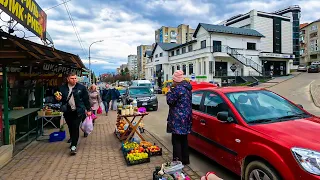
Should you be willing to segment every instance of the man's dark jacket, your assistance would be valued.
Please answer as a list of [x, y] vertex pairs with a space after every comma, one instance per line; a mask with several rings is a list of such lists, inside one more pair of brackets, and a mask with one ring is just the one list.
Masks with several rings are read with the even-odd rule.
[[110, 102], [112, 97], [111, 94], [111, 89], [103, 89], [101, 95], [102, 97], [102, 101], [109, 102]]
[[[79, 116], [85, 114], [85, 110], [90, 111], [91, 109], [91, 105], [90, 105], [88, 92], [85, 86], [82, 85], [78, 83], [77, 82], [75, 86], [72, 90], [75, 102], [77, 112]], [[69, 89], [68, 84], [63, 84], [59, 89], [59, 90], [62, 94], [62, 101], [61, 99], [62, 104], [65, 104], [69, 94]]]

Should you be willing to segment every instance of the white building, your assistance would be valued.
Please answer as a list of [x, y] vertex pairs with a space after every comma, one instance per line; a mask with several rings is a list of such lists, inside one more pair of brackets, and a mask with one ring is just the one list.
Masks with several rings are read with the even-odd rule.
[[261, 52], [259, 55], [260, 59], [264, 62], [264, 67], [267, 72], [273, 70], [273, 75], [285, 75], [288, 73], [288, 69], [291, 69], [293, 65], [299, 65], [299, 50], [300, 46], [299, 42], [300, 6], [291, 6], [291, 7], [275, 12], [269, 13], [253, 10], [245, 14], [240, 14], [220, 23], [220, 25], [223, 25], [232, 27], [247, 28], [256, 30], [261, 33], [266, 37], [261, 40]]
[[138, 72], [138, 68], [137, 55], [129, 55], [128, 58], [128, 68], [130, 72], [130, 75], [133, 76], [137, 76]]
[[[221, 77], [238, 75], [241, 76], [260, 76], [263, 72], [262, 63], [259, 58], [261, 42], [264, 36], [255, 30], [251, 29], [237, 28], [220, 25], [213, 25], [200, 23], [197, 28], [194, 34], [195, 40], [183, 44], [165, 43], [157, 43], [154, 48], [151, 55], [152, 56], [148, 58], [146, 79], [154, 79], [158, 82], [156, 84], [161, 85], [161, 82], [171, 79], [175, 70], [183, 70], [188, 78], [194, 76], [197, 81], [217, 81], [221, 80]], [[233, 65], [237, 67], [235, 73], [229, 69]]]

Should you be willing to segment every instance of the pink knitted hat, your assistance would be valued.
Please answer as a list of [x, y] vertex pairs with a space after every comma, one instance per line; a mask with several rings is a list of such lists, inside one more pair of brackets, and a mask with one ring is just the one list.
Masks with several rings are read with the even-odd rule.
[[176, 73], [173, 74], [173, 81], [178, 82], [179, 82], [183, 81], [184, 77], [184, 72], [182, 70], [178, 70], [174, 72]]

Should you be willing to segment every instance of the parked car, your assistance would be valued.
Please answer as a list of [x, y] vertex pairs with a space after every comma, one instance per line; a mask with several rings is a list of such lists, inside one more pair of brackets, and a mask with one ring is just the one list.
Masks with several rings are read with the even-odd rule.
[[308, 73], [319, 73], [319, 65], [310, 65], [308, 69]]
[[227, 87], [225, 88], [204, 88], [193, 91], [192, 98], [192, 106], [193, 110], [192, 117], [193, 122], [191, 135], [188, 136], [189, 146], [205, 155], [239, 175], [245, 180], [269, 179], [270, 180], [293, 180], [297, 179], [302, 180], [313, 180], [320, 179], [320, 140], [317, 135], [320, 131], [320, 119], [304, 110], [302, 106], [294, 103], [268, 90], [258, 88], [242, 87]]
[[310, 64], [312, 65], [320, 65], [320, 61], [315, 61]]
[[148, 80], [133, 80], [131, 86], [144, 87], [149, 87], [152, 93], [153, 91], [154, 93], [154, 87], [152, 83]]
[[152, 92], [151, 91], [149, 87], [137, 87], [131, 86], [129, 87], [128, 87], [126, 92], [124, 96], [123, 97], [123, 104], [130, 104], [135, 98], [137, 101], [138, 108], [139, 107], [144, 107], [148, 109], [152, 108], [155, 111], [159, 110], [158, 109], [158, 100], [156, 95]]
[[307, 68], [308, 69], [306, 65], [299, 65], [297, 71], [307, 72]]

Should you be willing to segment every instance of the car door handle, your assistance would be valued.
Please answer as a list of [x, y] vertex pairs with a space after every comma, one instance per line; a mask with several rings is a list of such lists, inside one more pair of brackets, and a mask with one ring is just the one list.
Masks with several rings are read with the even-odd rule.
[[206, 125], [206, 121], [202, 119], [200, 121], [201, 126], [202, 125]]

